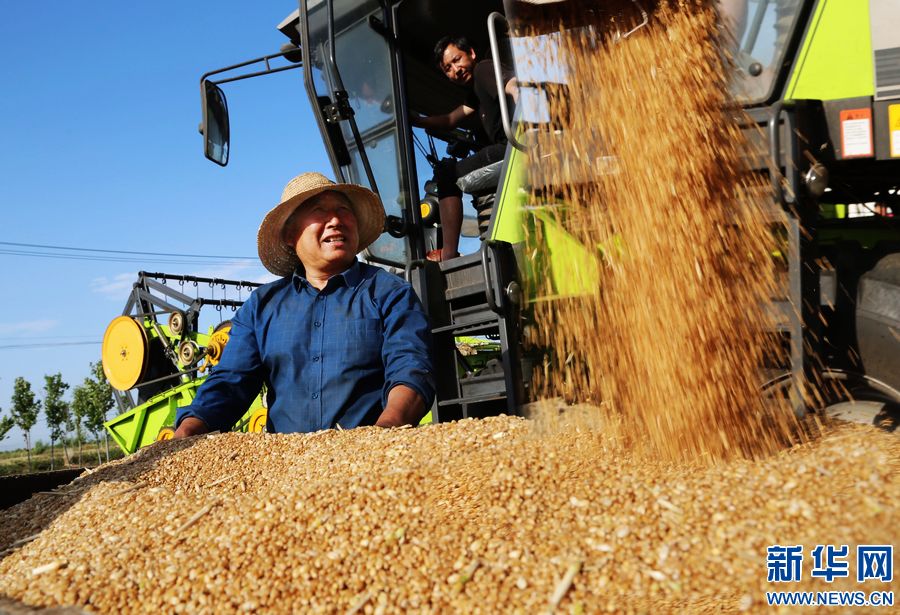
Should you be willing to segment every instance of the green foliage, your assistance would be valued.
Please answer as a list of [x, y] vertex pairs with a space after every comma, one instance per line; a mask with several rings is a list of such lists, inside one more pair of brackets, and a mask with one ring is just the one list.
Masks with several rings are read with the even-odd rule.
[[48, 449], [50, 445], [39, 439], [34, 442], [34, 444], [32, 448], [32, 452], [37, 455], [44, 454]]
[[22, 430], [28, 455], [29, 471], [32, 467], [30, 437], [30, 430], [36, 422], [40, 409], [40, 402], [36, 400], [30, 383], [22, 377], [17, 377], [14, 382], [14, 388], [12, 399], [11, 416], [15, 425]]
[[0, 441], [4, 440], [9, 431], [16, 425], [11, 417], [2, 417], [0, 420]]
[[15, 425], [25, 432], [26, 438], [26, 447], [29, 437], [29, 432], [36, 422], [40, 409], [40, 402], [36, 400], [30, 383], [22, 377], [16, 377], [14, 384], [14, 391], [12, 397], [11, 415]]
[[91, 363], [91, 377], [86, 378], [82, 386], [87, 390], [87, 396], [90, 400], [89, 409], [85, 417], [85, 427], [93, 433], [98, 434], [103, 431], [103, 424], [106, 420], [107, 414], [114, 406], [113, 390], [103, 371], [102, 362]]
[[[0, 452], [0, 476], [15, 474], [21, 474], [29, 472], [29, 465], [24, 449]], [[104, 448], [102, 437], [98, 442], [86, 442], [84, 446], [84, 465], [93, 467], [101, 463], [100, 455]], [[42, 442], [41, 446], [43, 450], [40, 454], [33, 453], [33, 466], [31, 471], [43, 471], [50, 470], [51, 466], [50, 462], [49, 445]], [[110, 459], [122, 458], [125, 454], [116, 446], [111, 452]], [[1, 607], [0, 612], [5, 612]]]
[[[71, 405], [69, 403], [65, 418], [65, 432], [68, 434], [72, 432], [80, 433], [81, 426], [78, 421], [72, 410]], [[68, 442], [69, 438], [64, 436], [63, 441]], [[68, 385], [66, 385], [67, 389]]]
[[101, 360], [91, 364], [91, 369], [93, 380], [97, 385], [97, 389], [98, 399], [102, 407], [104, 414], [114, 407], [115, 402], [113, 396], [114, 389], [110, 384], [105, 374]]
[[64, 437], [69, 413], [69, 405], [62, 398], [69, 385], [62, 380], [61, 373], [45, 376], [44, 397], [43, 403], [46, 421], [51, 431], [51, 441], [59, 441]]
[[92, 414], [94, 402], [87, 378], [84, 384], [74, 388], [73, 393], [73, 400], [71, 406], [71, 414], [76, 432], [80, 435], [82, 426], [86, 427], [91, 431], [97, 432], [88, 426], [88, 419]]

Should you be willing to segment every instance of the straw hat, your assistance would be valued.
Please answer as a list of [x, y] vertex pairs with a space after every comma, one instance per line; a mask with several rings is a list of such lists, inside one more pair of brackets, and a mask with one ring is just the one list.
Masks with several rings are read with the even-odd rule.
[[335, 191], [344, 194], [349, 200], [357, 221], [359, 237], [358, 251], [362, 251], [377, 239], [383, 231], [385, 213], [379, 197], [372, 191], [360, 186], [349, 184], [337, 184], [320, 174], [312, 172], [302, 174], [292, 179], [285, 188], [282, 194], [281, 203], [268, 212], [261, 224], [258, 233], [258, 255], [266, 269], [278, 276], [290, 275], [300, 263], [293, 246], [287, 244], [282, 237], [285, 224], [292, 213], [307, 200], [325, 191]]

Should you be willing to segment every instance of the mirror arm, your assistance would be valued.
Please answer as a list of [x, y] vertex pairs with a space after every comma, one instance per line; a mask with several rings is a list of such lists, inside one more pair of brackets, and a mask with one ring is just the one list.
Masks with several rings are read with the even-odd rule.
[[211, 82], [218, 85], [255, 77], [263, 75], [274, 74], [276, 73], [294, 69], [302, 68], [302, 65], [296, 64], [298, 65], [293, 65], [264, 70], [228, 78]]
[[302, 63], [297, 63], [287, 66], [272, 68], [269, 63], [270, 60], [292, 54], [297, 51], [292, 49], [275, 54], [271, 54], [208, 72], [202, 75], [200, 79], [201, 84], [213, 76], [262, 62], [266, 66], [265, 70], [240, 75], [210, 82], [217, 85], [268, 74], [272, 74], [298, 68], [302, 68]]

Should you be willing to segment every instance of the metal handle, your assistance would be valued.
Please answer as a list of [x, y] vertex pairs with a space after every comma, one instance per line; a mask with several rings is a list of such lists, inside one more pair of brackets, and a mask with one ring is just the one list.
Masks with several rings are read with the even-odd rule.
[[485, 241], [482, 250], [481, 256], [483, 272], [485, 283], [485, 292], [489, 309], [496, 314], [502, 313], [497, 304], [494, 289], [492, 277], [490, 269], [490, 262], [489, 253], [494, 250], [494, 241]]
[[776, 201], [783, 207], [785, 204], [781, 170], [780, 119], [783, 107], [782, 101], [778, 101], [771, 106], [771, 115], [768, 121], [768, 125], [770, 152], [769, 170], [772, 187]]
[[506, 19], [500, 12], [492, 12], [488, 17], [488, 31], [493, 61], [494, 74], [498, 92], [498, 100], [500, 108], [502, 124], [504, 132], [509, 142], [517, 149], [524, 152], [528, 149], [517, 140], [511, 126], [508, 107], [506, 99], [505, 88], [500, 68], [499, 53], [499, 47], [494, 22], [498, 19], [502, 19], [506, 23]]
[[413, 259], [408, 261], [404, 268], [404, 280], [410, 284], [412, 280], [412, 274], [413, 270], [420, 268], [424, 268], [426, 264], [426, 259]]

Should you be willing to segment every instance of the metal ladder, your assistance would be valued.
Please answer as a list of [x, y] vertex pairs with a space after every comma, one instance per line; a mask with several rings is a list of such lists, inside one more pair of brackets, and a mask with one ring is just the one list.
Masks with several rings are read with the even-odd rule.
[[[522, 294], [518, 281], [515, 255], [509, 242], [485, 241], [478, 252], [440, 263], [441, 297], [444, 309], [432, 310], [432, 317], [438, 396], [435, 419], [440, 422], [505, 413], [515, 416], [523, 402], [525, 387], [521, 362], [520, 317]], [[459, 336], [486, 336], [499, 342], [501, 349], [500, 359], [491, 367], [472, 374], [467, 368], [454, 340]]]

